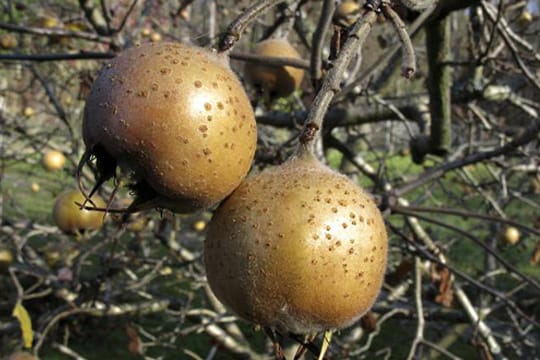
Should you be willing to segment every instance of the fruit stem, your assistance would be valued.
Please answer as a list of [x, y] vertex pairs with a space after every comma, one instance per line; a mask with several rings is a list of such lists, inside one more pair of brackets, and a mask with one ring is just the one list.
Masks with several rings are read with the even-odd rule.
[[241, 35], [248, 26], [259, 16], [279, 3], [283, 2], [283, 0], [260, 0], [247, 9], [229, 25], [227, 29], [221, 38], [219, 43], [218, 50], [219, 53], [225, 52], [231, 49], [239, 39]]
[[324, 358], [332, 338], [332, 334], [333, 334], [332, 330], [326, 330], [324, 334], [320, 352], [318, 359], [319, 360], [323, 360]]
[[344, 73], [357, 49], [362, 46], [377, 19], [377, 13], [370, 9], [365, 9], [361, 16], [351, 29], [348, 37], [335, 61], [330, 65], [331, 67], [322, 85], [320, 90], [314, 100], [308, 115], [302, 132], [300, 136], [300, 141], [301, 145], [297, 153], [306, 150], [314, 154], [317, 133], [320, 133], [324, 117], [333, 98], [340, 90], [340, 85]]

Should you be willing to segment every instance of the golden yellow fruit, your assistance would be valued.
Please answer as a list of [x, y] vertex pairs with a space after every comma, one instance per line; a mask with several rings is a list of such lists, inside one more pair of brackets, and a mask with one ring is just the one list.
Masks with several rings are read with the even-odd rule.
[[[104, 212], [92, 210], [82, 209], [77, 204], [83, 204], [85, 199], [82, 193], [78, 190], [70, 190], [60, 195], [56, 200], [53, 210], [53, 218], [56, 224], [63, 232], [70, 233], [75, 233], [79, 231], [100, 229], [103, 224], [104, 220]], [[106, 207], [105, 201], [99, 195], [95, 194], [91, 199], [93, 203], [87, 202], [86, 206], [94, 206], [102, 209]]]
[[65, 157], [62, 152], [55, 150], [48, 150], [44, 155], [42, 161], [42, 163], [46, 170], [51, 171], [56, 171], [62, 169], [65, 163]]
[[153, 42], [158, 42], [162, 40], [162, 38], [161, 34], [157, 33], [158, 32], [153, 32], [150, 36], [150, 40]]
[[167, 208], [177, 212], [187, 212], [208, 207], [220, 201], [234, 190], [246, 175], [250, 168], [256, 147], [257, 131], [252, 106], [240, 82], [230, 68], [226, 55], [218, 55], [203, 49], [172, 42], [157, 42], [126, 50], [106, 65], [95, 82], [86, 103], [83, 121], [83, 137], [88, 151], [95, 155], [98, 163], [113, 168], [117, 165], [131, 174], [138, 190], [144, 189], [146, 193], [138, 198], [152, 199], [146, 202], [146, 206]]
[[334, 24], [343, 26], [347, 27], [352, 25], [359, 18], [361, 10], [360, 5], [356, 1], [352, 0], [345, 0], [340, 3], [336, 8], [334, 13], [333, 20]]
[[44, 257], [45, 261], [49, 267], [53, 268], [57, 266], [62, 257], [62, 255], [63, 249], [56, 244], [52, 244], [52, 245], [47, 247], [45, 250]]
[[16, 36], [14, 34], [6, 33], [1, 35], [0, 36], [0, 48], [8, 50], [13, 49], [17, 47], [18, 43]]
[[214, 293], [224, 304], [241, 317], [262, 326], [275, 328], [286, 333], [312, 333], [348, 326], [360, 318], [373, 304], [380, 290], [385, 272], [387, 252], [387, 234], [382, 216], [372, 198], [349, 179], [321, 164], [312, 155], [303, 155], [271, 170], [247, 179], [220, 205], [209, 225], [204, 249], [207, 278]]
[[206, 222], [202, 220], [201, 220], [194, 222], [192, 225], [193, 230], [200, 232], [204, 231], [204, 230], [206, 227]]
[[152, 32], [152, 30], [150, 28], [146, 27], [141, 30], [141, 35], [144, 37], [149, 37]]
[[51, 16], [41, 16], [36, 19], [35, 24], [36, 26], [50, 29], [51, 28], [55, 28], [60, 27], [63, 25], [62, 24], [58, 19]]
[[129, 231], [136, 232], [140, 232], [144, 230], [147, 224], [147, 219], [141, 216], [136, 218], [129, 223], [127, 227]]
[[523, 26], [530, 24], [534, 19], [532, 14], [529, 11], [525, 10], [520, 15], [518, 19], [519, 24]]
[[37, 182], [33, 182], [31, 185], [31, 191], [35, 193], [36, 193], [40, 191], [40, 186]]
[[[286, 97], [290, 95], [300, 87], [304, 74], [304, 70], [302, 69], [289, 66], [282, 66], [278, 67], [252, 63], [247, 63], [245, 68], [248, 81], [252, 84], [260, 87], [271, 96]], [[257, 44], [254, 50], [255, 55], [270, 57], [283, 57], [300, 59], [300, 55], [292, 45], [285, 39], [268, 39]]]
[[6, 271], [12, 263], [14, 259], [11, 250], [10, 250], [6, 248], [0, 248], [0, 271]]
[[501, 240], [502, 240], [511, 245], [514, 245], [519, 242], [520, 238], [520, 234], [519, 230], [515, 227], [511, 226], [506, 226], [508, 227], [504, 228], [500, 235]]
[[34, 109], [31, 107], [25, 107], [22, 112], [25, 117], [30, 117], [34, 115], [35, 113]]

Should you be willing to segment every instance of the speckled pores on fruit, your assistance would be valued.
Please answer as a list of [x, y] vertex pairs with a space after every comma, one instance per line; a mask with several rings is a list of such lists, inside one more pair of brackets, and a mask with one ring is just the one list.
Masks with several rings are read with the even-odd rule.
[[247, 179], [221, 204], [210, 223], [205, 244], [205, 264], [209, 283], [216, 296], [239, 316], [258, 324], [296, 333], [309, 333], [348, 326], [364, 314], [373, 304], [380, 290], [385, 272], [387, 252], [387, 236], [382, 216], [372, 198], [347, 178], [322, 165], [310, 155], [304, 155], [271, 170]]
[[209, 206], [221, 200], [235, 189], [249, 171], [256, 147], [257, 132], [252, 107], [242, 85], [230, 68], [227, 58], [214, 54], [207, 50], [169, 42], [155, 42], [126, 50], [106, 65], [95, 82], [85, 108], [83, 124], [83, 138], [88, 149], [100, 147], [120, 166], [133, 175], [135, 182], [144, 182], [162, 198], [161, 206], [180, 212], [186, 212]]

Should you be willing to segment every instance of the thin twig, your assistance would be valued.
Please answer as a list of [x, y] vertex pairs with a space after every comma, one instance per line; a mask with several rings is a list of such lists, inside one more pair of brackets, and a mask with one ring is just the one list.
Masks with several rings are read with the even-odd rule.
[[222, 37], [219, 44], [218, 51], [223, 52], [230, 50], [239, 39], [244, 30], [260, 15], [274, 6], [283, 1], [284, 0], [260, 0], [247, 9], [229, 25]]

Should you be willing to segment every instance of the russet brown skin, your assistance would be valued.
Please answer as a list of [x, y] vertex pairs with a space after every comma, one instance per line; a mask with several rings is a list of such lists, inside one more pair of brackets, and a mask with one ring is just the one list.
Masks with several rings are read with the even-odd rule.
[[347, 0], [340, 3], [336, 8], [333, 18], [333, 22], [337, 24], [349, 26], [353, 25], [360, 15], [361, 7], [356, 1], [352, 0]]
[[162, 206], [180, 212], [187, 212], [214, 204], [233, 191], [249, 171], [256, 147], [257, 132], [252, 107], [241, 84], [229, 67], [228, 60], [203, 49], [170, 42], [148, 43], [125, 51], [106, 65], [95, 82], [85, 108], [83, 124], [84, 141], [89, 149], [99, 144], [116, 160], [119, 166], [131, 173], [136, 181], [144, 181], [159, 195]]
[[[104, 212], [84, 209], [81, 210], [78, 204], [84, 204], [85, 198], [79, 190], [70, 190], [60, 195], [56, 200], [53, 210], [53, 219], [59, 228], [66, 233], [74, 233], [81, 230], [95, 230], [102, 227], [104, 219]], [[94, 206], [102, 209], [106, 207], [105, 201], [99, 196], [95, 194], [91, 197], [93, 205], [88, 201], [86, 206]]]
[[205, 263], [209, 284], [218, 298], [240, 317], [261, 325], [295, 333], [309, 333], [345, 327], [353, 323], [371, 307], [380, 290], [385, 272], [387, 252], [387, 236], [382, 216], [370, 196], [345, 177], [322, 165], [309, 154], [303, 158], [294, 158], [283, 165], [249, 178], [228, 198], [221, 204], [210, 223], [205, 246]]
[[[263, 90], [272, 95], [276, 95], [279, 97], [287, 97], [300, 87], [305, 70], [289, 66], [275, 67], [252, 63], [248, 63], [245, 68], [248, 81], [257, 86], [261, 86]], [[268, 39], [257, 44], [254, 50], [254, 54], [262, 56], [273, 57], [277, 57], [300, 58], [300, 54], [296, 50], [286, 39]]]

